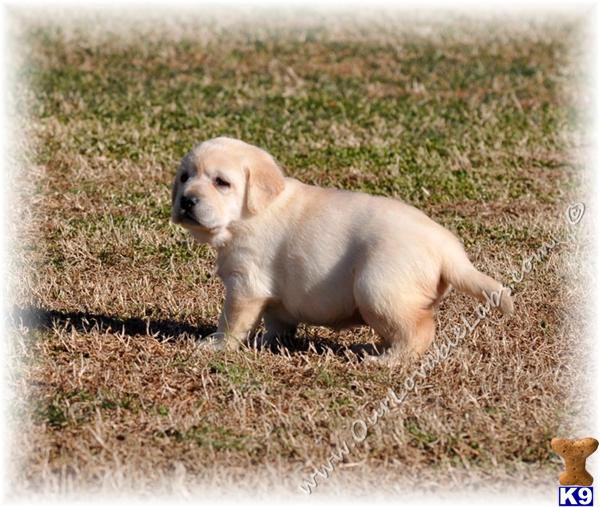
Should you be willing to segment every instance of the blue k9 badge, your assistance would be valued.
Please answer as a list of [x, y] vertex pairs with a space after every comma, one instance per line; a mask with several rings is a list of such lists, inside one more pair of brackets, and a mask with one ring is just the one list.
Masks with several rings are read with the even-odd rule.
[[562, 486], [559, 489], [559, 507], [568, 506], [593, 506], [593, 487]]

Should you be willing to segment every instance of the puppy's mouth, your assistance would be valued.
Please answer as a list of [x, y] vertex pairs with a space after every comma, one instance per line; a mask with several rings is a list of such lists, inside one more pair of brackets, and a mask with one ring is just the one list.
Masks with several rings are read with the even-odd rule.
[[217, 228], [213, 227], [209, 227], [199, 222], [194, 215], [189, 212], [185, 211], [179, 211], [181, 212], [177, 215], [177, 219], [173, 222], [185, 227], [194, 228], [200, 228], [206, 231], [211, 233], [215, 232]]

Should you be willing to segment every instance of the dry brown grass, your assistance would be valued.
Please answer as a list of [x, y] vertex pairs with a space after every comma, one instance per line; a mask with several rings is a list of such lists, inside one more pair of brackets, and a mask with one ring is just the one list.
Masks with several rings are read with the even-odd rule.
[[[177, 160], [195, 140], [226, 132], [270, 148], [292, 174], [305, 180], [401, 197], [419, 206], [462, 238], [477, 267], [507, 282], [512, 271], [554, 235], [567, 235], [564, 208], [576, 195], [583, 164], [575, 158], [580, 123], [571, 121], [570, 82], [565, 73], [577, 68], [569, 41], [577, 34], [576, 25], [554, 23], [525, 29], [497, 26], [470, 32], [447, 25], [443, 34], [426, 32], [427, 22], [397, 25], [393, 20], [363, 23], [359, 31], [340, 23], [303, 29], [300, 21], [288, 34], [251, 27], [221, 32], [197, 19], [175, 34], [165, 29], [136, 41], [75, 31], [29, 18], [16, 36], [23, 53], [17, 64], [27, 86], [15, 91], [15, 103], [27, 106], [32, 114], [22, 127], [33, 142], [21, 154], [15, 204], [11, 329], [14, 442], [14, 493], [63, 494], [84, 491], [193, 495], [206, 490], [299, 493], [298, 487], [350, 434], [352, 421], [372, 413], [391, 387], [399, 391], [417, 364], [391, 371], [358, 363], [343, 353], [350, 345], [375, 341], [369, 329], [339, 333], [319, 328], [302, 328], [300, 340], [281, 353], [205, 353], [194, 342], [213, 330], [222, 300], [221, 285], [213, 274], [213, 254], [168, 223], [169, 185]], [[500, 492], [528, 478], [551, 495], [559, 460], [550, 452], [549, 438], [587, 428], [583, 414], [586, 347], [579, 346], [589, 287], [584, 269], [589, 244], [585, 216], [576, 239], [554, 249], [516, 288], [516, 315], [486, 320], [410, 394], [401, 408], [387, 415], [328, 480], [320, 483], [318, 493], [405, 494], [415, 486], [442, 491], [486, 486]], [[474, 302], [452, 292], [439, 309], [440, 328], [473, 314]]]

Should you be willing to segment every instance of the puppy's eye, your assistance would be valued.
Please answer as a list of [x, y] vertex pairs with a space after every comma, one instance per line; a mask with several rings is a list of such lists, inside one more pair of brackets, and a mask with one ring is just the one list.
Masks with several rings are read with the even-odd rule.
[[222, 188], [228, 188], [230, 187], [230, 183], [227, 181], [219, 177], [216, 177], [214, 181], [215, 185]]
[[183, 183], [184, 183], [189, 179], [189, 175], [186, 173], [182, 173], [180, 177], [180, 181]]

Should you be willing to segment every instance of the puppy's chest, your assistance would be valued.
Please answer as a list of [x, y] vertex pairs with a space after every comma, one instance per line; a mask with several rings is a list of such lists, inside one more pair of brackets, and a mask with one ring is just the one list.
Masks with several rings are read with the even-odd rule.
[[254, 251], [251, 249], [239, 249], [223, 258], [219, 258], [217, 264], [217, 273], [227, 287], [234, 289], [243, 291], [254, 296], [272, 297], [273, 293], [273, 280], [271, 263], [266, 259], [260, 256], [253, 255]]

